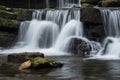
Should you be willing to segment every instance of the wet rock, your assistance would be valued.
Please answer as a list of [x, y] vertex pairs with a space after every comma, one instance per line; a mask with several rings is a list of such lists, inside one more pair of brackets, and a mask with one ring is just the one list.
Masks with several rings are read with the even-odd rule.
[[86, 3], [82, 4], [82, 6], [83, 8], [88, 7], [94, 7], [94, 5]]
[[72, 38], [69, 45], [68, 52], [79, 55], [82, 57], [84, 57], [90, 54], [91, 48], [89, 44], [85, 41], [81, 39], [77, 38]]
[[52, 68], [57, 67], [62, 67], [63, 65], [63, 64], [55, 61], [51, 59], [45, 58], [38, 57], [31, 59], [31, 63], [32, 63], [31, 67], [36, 69], [47, 68], [54, 67]]
[[36, 57], [31, 59], [27, 61], [26, 61], [19, 66], [19, 70], [28, 69], [38, 69], [49, 68], [53, 68], [62, 67], [63, 65], [63, 64], [55, 61], [51, 59], [40, 57]]
[[0, 31], [11, 32], [16, 33], [14, 32], [18, 31], [20, 24], [20, 22], [16, 20], [7, 19], [1, 18], [0, 19]]
[[93, 5], [97, 5], [100, 0], [81, 0], [82, 5], [87, 4]]
[[25, 9], [21, 9], [18, 13], [17, 19], [22, 21], [31, 20], [32, 18], [32, 16], [33, 10]]
[[101, 14], [99, 9], [93, 8], [81, 8], [81, 21], [85, 23], [98, 24], [102, 24], [102, 19]]
[[17, 35], [13, 33], [4, 32], [0, 31], [0, 47], [6, 48], [4, 47], [10, 47], [12, 42], [13, 43], [16, 41], [17, 37]]
[[39, 52], [26, 52], [22, 53], [18, 53], [10, 54], [8, 56], [8, 62], [19, 63], [21, 63], [27, 60], [37, 57], [44, 57], [44, 54]]
[[0, 17], [3, 18], [7, 19], [11, 19], [15, 20], [17, 17], [17, 13], [7, 12], [9, 11], [0, 10]]
[[101, 42], [103, 41], [106, 35], [105, 33], [104, 26], [102, 25], [96, 25], [88, 23], [86, 23], [85, 25], [84, 23], [85, 36], [90, 40]]

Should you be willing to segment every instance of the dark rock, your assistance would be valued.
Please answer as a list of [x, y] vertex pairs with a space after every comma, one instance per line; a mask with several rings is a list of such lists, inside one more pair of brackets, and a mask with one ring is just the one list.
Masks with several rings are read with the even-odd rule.
[[26, 10], [28, 9], [21, 9], [18, 13], [17, 19], [22, 21], [31, 20], [32, 18], [32, 16], [33, 10], [28, 10], [30, 9]]
[[81, 39], [77, 38], [72, 38], [69, 45], [68, 52], [75, 54], [77, 54], [81, 56], [82, 57], [84, 57], [90, 54], [91, 48], [89, 44], [85, 41]]
[[94, 5], [87, 3], [83, 3], [82, 6], [82, 8], [89, 7], [94, 7]]
[[48, 68], [52, 68], [61, 67], [63, 66], [63, 64], [55, 61], [51, 59], [45, 58], [38, 57], [31, 59], [31, 68], [36, 69]]
[[95, 41], [97, 41], [102, 42], [104, 39], [106, 35], [105, 34], [104, 26], [102, 25], [95, 25], [87, 23], [85, 25], [84, 23], [85, 36], [89, 39]]
[[0, 10], [0, 17], [3, 18], [7, 19], [11, 19], [15, 20], [17, 18], [17, 14], [15, 13], [10, 12], [6, 11]]
[[10, 54], [8, 56], [8, 62], [21, 63], [32, 58], [39, 57], [44, 57], [44, 54], [39, 52], [32, 52], [34, 53], [30, 52], [26, 52], [22, 53], [18, 53]]
[[99, 5], [103, 7], [120, 7], [120, 0], [103, 0], [99, 2]]
[[10, 47], [12, 42], [13, 43], [14, 43], [15, 39], [16, 41], [17, 35], [13, 33], [3, 32], [0, 31], [0, 46], [5, 48], [6, 47]]
[[99, 24], [102, 24], [102, 20], [100, 10], [95, 8], [81, 8], [81, 21], [84, 23]]
[[20, 22], [16, 20], [6, 19], [0, 18], [0, 31], [10, 32], [15, 33], [18, 31], [20, 24]]
[[81, 0], [82, 5], [83, 4], [86, 3], [94, 5], [97, 5], [100, 0]]

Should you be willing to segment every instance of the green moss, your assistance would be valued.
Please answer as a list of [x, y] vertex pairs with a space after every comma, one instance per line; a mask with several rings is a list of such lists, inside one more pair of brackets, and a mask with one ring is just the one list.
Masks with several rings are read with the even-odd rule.
[[87, 3], [95, 5], [97, 5], [100, 0], [81, 0], [81, 2], [82, 4]]
[[119, 7], [120, 5], [120, 1], [102, 1], [101, 3], [103, 7]]
[[16, 27], [20, 25], [15, 21], [10, 19], [8, 19], [0, 18], [0, 26], [3, 27], [16, 28], [18, 28]]
[[47, 58], [37, 57], [35, 58], [34, 58], [31, 60], [32, 64], [39, 64], [50, 63], [50, 64], [55, 63], [55, 61]]
[[6, 10], [6, 7], [1, 5], [0, 6], [0, 10]]
[[3, 10], [0, 10], [0, 16], [1, 18], [10, 19], [16, 19], [17, 17], [17, 13], [14, 13]]

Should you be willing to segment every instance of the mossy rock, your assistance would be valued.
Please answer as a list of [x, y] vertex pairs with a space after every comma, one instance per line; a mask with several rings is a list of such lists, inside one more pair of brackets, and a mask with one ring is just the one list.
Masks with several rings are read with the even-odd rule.
[[8, 19], [0, 18], [0, 25], [1, 29], [2, 27], [6, 28], [4, 27], [9, 28], [13, 28], [18, 29], [20, 24], [20, 22], [15, 20]]
[[100, 0], [81, 0], [81, 2], [82, 4], [87, 3], [94, 5], [97, 5]]
[[1, 5], [0, 6], [0, 10], [6, 10], [6, 7]]
[[101, 1], [100, 4], [102, 7], [120, 7], [120, 0], [103, 0], [105, 1]]
[[8, 62], [17, 63], [21, 63], [27, 60], [33, 59], [37, 57], [44, 57], [44, 54], [39, 52], [24, 52], [22, 53], [18, 53], [20, 54], [16, 53], [10, 54], [8, 56]]
[[0, 17], [3, 18], [7, 19], [11, 19], [15, 20], [17, 17], [17, 13], [14, 13], [3, 10], [0, 10]]
[[54, 67], [52, 68], [57, 67], [62, 67], [63, 65], [63, 64], [55, 61], [51, 59], [39, 57], [38, 57], [31, 59], [32, 66], [31, 67], [35, 69], [47, 68], [51, 68]]
[[88, 7], [94, 7], [94, 5], [86, 3], [82, 4], [82, 6], [83, 8]]

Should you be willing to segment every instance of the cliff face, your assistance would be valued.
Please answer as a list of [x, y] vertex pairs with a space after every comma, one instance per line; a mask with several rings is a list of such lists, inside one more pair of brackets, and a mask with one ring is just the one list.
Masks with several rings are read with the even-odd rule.
[[81, 20], [84, 24], [84, 28], [85, 32], [84, 32], [86, 37], [90, 39], [91, 40], [100, 41], [100, 42], [104, 39], [105, 35], [104, 27], [103, 26], [102, 17], [99, 9], [93, 8], [81, 8]]
[[14, 42], [17, 38], [19, 28], [21, 21], [30, 20], [31, 20], [32, 16], [32, 11], [31, 10], [27, 10], [18, 8], [9, 8], [4, 6], [0, 6], [0, 47], [7, 47], [11, 46], [12, 42], [13, 44]]

